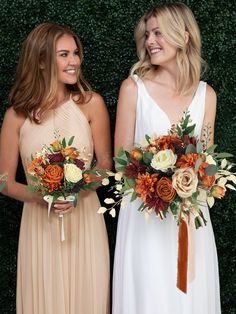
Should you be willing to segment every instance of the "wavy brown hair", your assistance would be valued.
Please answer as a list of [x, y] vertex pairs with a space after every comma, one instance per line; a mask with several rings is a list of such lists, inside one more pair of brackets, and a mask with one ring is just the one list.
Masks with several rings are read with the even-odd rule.
[[[144, 77], [149, 71], [158, 69], [158, 65], [151, 64], [149, 55], [145, 47], [146, 33], [146, 22], [152, 17], [158, 18], [158, 26], [165, 39], [171, 44], [177, 48], [178, 85], [176, 86], [179, 93], [184, 95], [196, 90], [202, 73], [206, 65], [204, 61], [201, 57], [201, 41], [199, 28], [192, 12], [187, 6], [182, 3], [168, 3], [170, 4], [165, 4], [154, 7], [141, 18], [135, 30], [135, 39], [139, 61], [132, 66], [131, 75], [137, 73], [139, 77]], [[189, 37], [186, 43], [186, 32], [188, 33]]]
[[[69, 35], [73, 37], [79, 52], [81, 63], [83, 59], [83, 50], [81, 42], [77, 35], [67, 27], [52, 23], [44, 23], [39, 25], [34, 29], [30, 33], [23, 43], [17, 68], [15, 83], [9, 95], [10, 102], [16, 112], [37, 123], [39, 122], [38, 116], [40, 117], [48, 110], [53, 108], [57, 92], [57, 77], [56, 54], [55, 52], [57, 40], [64, 35]], [[78, 74], [77, 83], [73, 85], [65, 85], [70, 93], [75, 93], [79, 95], [77, 103], [84, 103], [88, 101], [86, 91], [91, 91], [91, 87], [84, 78], [80, 67]]]

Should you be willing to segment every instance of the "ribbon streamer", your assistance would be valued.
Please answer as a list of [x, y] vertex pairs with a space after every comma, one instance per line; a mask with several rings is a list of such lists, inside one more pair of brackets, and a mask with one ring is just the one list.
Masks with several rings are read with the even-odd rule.
[[[62, 214], [60, 214], [59, 217], [61, 219], [60, 236], [61, 241], [62, 243], [65, 239], [64, 224], [64, 215]], [[51, 207], [53, 203], [53, 196], [49, 195], [47, 195], [42, 198], [48, 203], [48, 218], [50, 215]], [[68, 195], [68, 196], [64, 198], [64, 197], [60, 196], [62, 197], [57, 198], [57, 200], [70, 202], [74, 202], [76, 197], [75, 195]]]
[[186, 221], [182, 218], [181, 218], [179, 227], [178, 244], [178, 256], [177, 277], [177, 286], [182, 292], [187, 293], [187, 280], [188, 260], [188, 227]]

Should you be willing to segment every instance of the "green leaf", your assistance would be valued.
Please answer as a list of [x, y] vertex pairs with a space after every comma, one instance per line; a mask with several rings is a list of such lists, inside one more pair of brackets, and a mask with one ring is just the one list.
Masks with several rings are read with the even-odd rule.
[[195, 123], [194, 125], [188, 127], [184, 130], [184, 134], [188, 135], [189, 134], [193, 131], [194, 131], [195, 127]]
[[203, 151], [203, 146], [201, 142], [197, 142], [196, 149], [197, 153], [202, 153]]
[[136, 192], [134, 191], [132, 194], [131, 198], [131, 202], [133, 202], [138, 196]]
[[222, 158], [234, 157], [232, 156], [235, 156], [229, 153], [223, 152], [222, 153], [218, 153], [216, 157], [221, 159]]
[[198, 215], [195, 219], [195, 226], [197, 230], [199, 227], [202, 227], [202, 222], [199, 216]]
[[145, 137], [145, 138], [148, 143], [149, 145], [150, 143], [151, 136], [150, 138], [150, 136], [146, 134]]
[[190, 115], [186, 114], [186, 117], [185, 115], [184, 119], [182, 126], [182, 129], [185, 130], [189, 122]]
[[215, 175], [218, 170], [218, 167], [215, 165], [211, 164], [206, 168], [204, 169], [205, 173], [207, 176], [211, 176]]
[[149, 165], [150, 164], [153, 157], [153, 154], [149, 152], [147, 152], [143, 154], [143, 160], [145, 164]]
[[[75, 197], [73, 201], [73, 206], [76, 207], [77, 203], [77, 197]], [[78, 196], [79, 198], [79, 194], [78, 192]]]
[[125, 153], [123, 147], [121, 146], [118, 150], [117, 155], [118, 157], [122, 157], [124, 154]]
[[68, 144], [68, 146], [71, 146], [73, 142], [74, 138], [74, 136], [73, 136], [69, 139]]
[[135, 180], [130, 178], [126, 178], [125, 180], [129, 187], [132, 188], [134, 187], [136, 183], [135, 184]]
[[123, 166], [115, 165], [115, 169], [118, 171], [124, 171], [125, 169], [125, 167]]
[[144, 203], [142, 203], [138, 208], [137, 210], [140, 211], [144, 208]]
[[216, 149], [217, 145], [213, 145], [211, 146], [208, 148], [207, 148], [206, 152], [209, 154], [214, 153], [215, 149]]
[[196, 148], [193, 144], [189, 144], [186, 149], [185, 154], [194, 153], [196, 153]]
[[179, 137], [182, 137], [183, 133], [182, 130], [178, 124], [177, 127], [177, 132]]
[[28, 177], [30, 180], [30, 181], [38, 183], [36, 182], [38, 182], [38, 178], [34, 177], [33, 175], [29, 175]]
[[3, 190], [5, 186], [5, 182], [1, 183], [0, 184], [0, 191], [2, 191]]
[[125, 152], [124, 157], [126, 157], [127, 160], [131, 159], [130, 158], [130, 153], [126, 151], [123, 152]]
[[65, 148], [66, 148], [66, 141], [64, 137], [62, 140], [62, 147]]
[[197, 160], [195, 166], [195, 171], [198, 171], [200, 166], [202, 162], [202, 159], [200, 158], [198, 159]]
[[114, 157], [113, 160], [117, 163], [121, 165], [126, 166], [127, 165], [127, 161], [123, 159], [116, 157]]

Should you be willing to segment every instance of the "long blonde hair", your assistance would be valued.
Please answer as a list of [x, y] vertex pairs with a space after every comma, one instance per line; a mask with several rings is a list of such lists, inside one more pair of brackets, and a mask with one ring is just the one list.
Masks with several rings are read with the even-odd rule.
[[[32, 30], [23, 43], [17, 68], [15, 85], [13, 86], [9, 96], [10, 102], [16, 112], [38, 123], [37, 115], [42, 116], [45, 112], [53, 107], [57, 91], [57, 70], [55, 52], [57, 40], [65, 34], [73, 37], [79, 52], [79, 56], [82, 63], [83, 57], [83, 49], [79, 38], [73, 31], [64, 26], [52, 23], [42, 23]], [[87, 101], [86, 90], [91, 92], [91, 87], [83, 77], [81, 70], [80, 68], [79, 71], [77, 81], [75, 85], [66, 85], [69, 92], [76, 92], [79, 96], [78, 103], [83, 103]]]
[[[184, 95], [196, 89], [200, 79], [201, 74], [206, 65], [204, 61], [201, 57], [201, 41], [199, 28], [191, 10], [185, 5], [181, 3], [175, 3], [171, 4], [165, 4], [154, 7], [141, 18], [135, 30], [135, 39], [139, 61], [132, 66], [131, 75], [135, 73], [140, 77], [144, 77], [149, 71], [157, 69], [158, 65], [151, 64], [149, 55], [145, 47], [146, 22], [152, 17], [158, 18], [158, 26], [164, 37], [169, 43], [177, 47], [177, 56], [176, 58], [178, 70], [178, 83], [177, 87], [178, 93]], [[188, 41], [186, 41], [186, 31], [189, 36]]]

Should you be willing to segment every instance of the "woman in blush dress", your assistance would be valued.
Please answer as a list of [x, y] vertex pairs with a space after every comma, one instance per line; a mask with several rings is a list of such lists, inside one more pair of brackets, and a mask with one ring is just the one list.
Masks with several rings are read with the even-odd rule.
[[[83, 78], [81, 71], [81, 64], [83, 57], [82, 46], [80, 40], [74, 32], [63, 26], [51, 23], [43, 23], [33, 29], [24, 42], [18, 66], [16, 80], [10, 95], [11, 106], [6, 112], [2, 126], [0, 148], [0, 173], [8, 173], [7, 184], [2, 192], [8, 196], [24, 202], [21, 224], [18, 253], [17, 286], [17, 314], [109, 314], [109, 257], [107, 235], [103, 217], [97, 214], [97, 210], [100, 206], [96, 191], [81, 192], [76, 207], [67, 202], [55, 202], [49, 219], [47, 212], [47, 204], [43, 201], [42, 196], [34, 194], [26, 189], [26, 185], [18, 183], [15, 177], [19, 153], [27, 176], [27, 168], [31, 155], [40, 150], [43, 144], [49, 145], [55, 141], [54, 133], [58, 132], [61, 137], [68, 139], [74, 136], [73, 145], [79, 149], [85, 147], [88, 153], [88, 168], [95, 154], [97, 169], [110, 169], [112, 163], [110, 142], [109, 119], [108, 113], [102, 97], [91, 90], [87, 82]], [[60, 242], [60, 228], [58, 215], [64, 214], [65, 242]]]
[[[178, 124], [186, 111], [190, 113], [192, 121], [195, 125], [195, 135], [200, 139], [203, 135], [203, 126], [208, 125], [211, 129], [211, 137], [208, 144], [213, 144], [214, 127], [216, 108], [216, 95], [213, 89], [207, 84], [200, 80], [204, 62], [201, 58], [201, 44], [198, 26], [192, 12], [186, 5], [179, 3], [161, 5], [153, 8], [141, 18], [136, 28], [135, 36], [139, 61], [133, 66], [130, 76], [122, 84], [119, 96], [115, 135], [115, 152], [122, 146], [128, 151], [136, 143], [142, 142], [146, 134], [159, 136], [167, 134], [173, 124]], [[192, 234], [192, 248], [194, 245], [194, 254], [191, 258], [193, 267], [188, 269], [188, 289], [186, 295], [176, 287], [177, 273], [178, 229], [176, 223], [170, 214], [162, 221], [153, 214], [146, 221], [143, 213], [138, 211], [141, 201], [137, 199], [131, 203], [127, 197], [124, 203], [124, 207], [120, 209], [115, 255], [113, 285], [113, 314], [221, 314], [219, 287], [218, 265], [215, 241], [207, 204], [200, 206], [207, 220], [207, 225], [197, 230], [190, 226]]]

